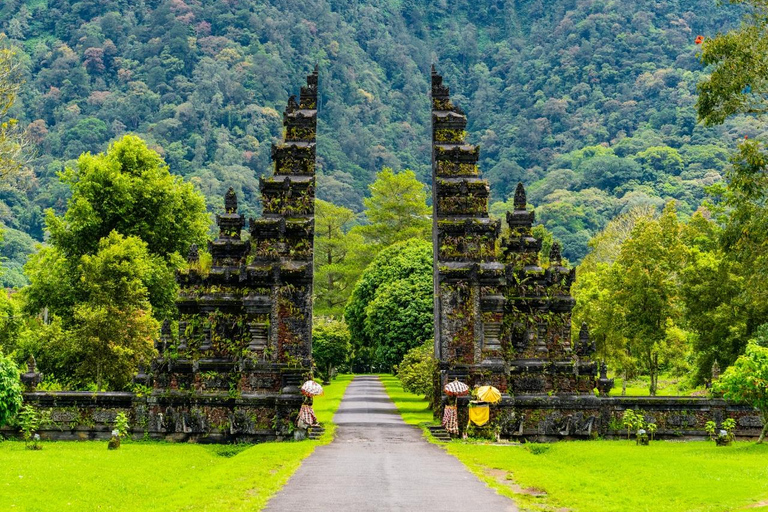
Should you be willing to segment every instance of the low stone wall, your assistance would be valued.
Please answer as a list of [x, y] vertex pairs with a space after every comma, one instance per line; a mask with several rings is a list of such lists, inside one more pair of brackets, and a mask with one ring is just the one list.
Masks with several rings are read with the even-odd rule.
[[[626, 437], [627, 433], [622, 424], [622, 415], [627, 408], [644, 416], [646, 422], [656, 423], [658, 429], [655, 435], [656, 439], [669, 439], [676, 438], [699, 439], [706, 438], [705, 423], [714, 420], [719, 426], [725, 418], [734, 418], [737, 424], [736, 438], [749, 439], [758, 437], [762, 428], [762, 422], [759, 414], [753, 407], [734, 404], [721, 399], [690, 397], [615, 397], [575, 396], [505, 396], [501, 403], [490, 406], [490, 421], [487, 426], [480, 428], [468, 423], [469, 397], [458, 398], [459, 425], [462, 431], [472, 435], [492, 437], [499, 433], [502, 438], [542, 442], [566, 439], [586, 439], [599, 437], [609, 439]], [[454, 399], [446, 399], [452, 404]]]
[[[117, 416], [121, 411], [128, 417], [132, 435], [136, 438], [199, 442], [257, 442], [292, 439], [298, 412], [305, 398], [299, 394], [263, 394], [232, 397], [225, 394], [206, 394], [169, 391], [141, 396], [132, 393], [116, 392], [31, 392], [24, 395], [24, 403], [33, 405], [40, 412], [41, 424], [38, 432], [44, 440], [66, 440], [109, 439]], [[17, 427], [7, 426], [0, 429], [0, 434], [11, 437], [20, 435]]]

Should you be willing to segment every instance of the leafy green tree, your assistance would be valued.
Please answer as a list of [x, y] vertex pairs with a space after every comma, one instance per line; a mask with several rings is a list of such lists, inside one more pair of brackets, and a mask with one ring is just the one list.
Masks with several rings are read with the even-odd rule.
[[[768, 320], [768, 309], [766, 305], [768, 282], [768, 246], [764, 235], [768, 222], [768, 208], [765, 203], [768, 196], [768, 180], [766, 176], [768, 161], [764, 141], [747, 139], [740, 143], [736, 152], [731, 158], [732, 168], [726, 175], [727, 183], [723, 196], [726, 213], [725, 226], [720, 238], [724, 252], [724, 266], [730, 272], [736, 272], [743, 281], [744, 298], [740, 302], [746, 310], [732, 326], [730, 341], [730, 360], [756, 328]], [[721, 124], [727, 119], [738, 114], [745, 114], [759, 118], [768, 111], [766, 102], [768, 59], [768, 4], [763, 0], [734, 0], [730, 2], [749, 6], [738, 28], [703, 41], [701, 61], [712, 68], [712, 73], [698, 84], [699, 95], [697, 105], [699, 119], [710, 125]]]
[[579, 268], [579, 278], [573, 290], [577, 303], [573, 316], [576, 322], [586, 321], [597, 344], [599, 354], [618, 368], [628, 378], [639, 372], [650, 376], [650, 395], [656, 394], [658, 375], [663, 367], [681, 374], [687, 371], [686, 363], [694, 337], [686, 328], [678, 292], [681, 269], [686, 249], [681, 242], [681, 226], [677, 219], [674, 203], [669, 203], [657, 220], [652, 215], [652, 209], [638, 209], [614, 219], [592, 242], [593, 250]]
[[26, 299], [25, 308], [28, 314], [35, 315], [42, 311], [46, 314], [55, 314], [67, 319], [71, 319], [74, 306], [83, 295], [76, 278], [78, 260], [69, 260], [60, 249], [53, 246], [47, 246], [40, 249], [37, 253], [32, 255], [25, 266], [25, 273], [31, 284], [23, 290]]
[[572, 331], [576, 337], [582, 322], [587, 322], [590, 331], [590, 335], [595, 341], [599, 357], [607, 361], [612, 368], [624, 377], [622, 381], [622, 394], [626, 393], [626, 382], [628, 378], [635, 376], [638, 370], [638, 360], [628, 349], [628, 340], [620, 326], [623, 312], [621, 305], [613, 291], [615, 273], [612, 268], [621, 253], [622, 245], [631, 235], [638, 221], [648, 221], [653, 219], [653, 209], [646, 207], [633, 209], [616, 217], [598, 234], [589, 243], [591, 251], [577, 268], [578, 279], [571, 290], [577, 303], [574, 310]]
[[346, 363], [349, 359], [351, 351], [350, 336], [349, 330], [344, 322], [339, 320], [317, 318], [313, 326], [312, 355], [316, 365], [325, 377], [326, 382], [330, 381], [332, 370]]
[[740, 356], [733, 365], [726, 369], [715, 384], [715, 390], [723, 393], [725, 399], [746, 403], [756, 408], [762, 416], [763, 428], [757, 443], [762, 443], [768, 433], [768, 348], [761, 346], [755, 342], [749, 342], [746, 347], [744, 355]]
[[649, 148], [636, 154], [633, 158], [641, 165], [646, 174], [648, 180], [653, 180], [666, 174], [676, 175], [680, 174], [684, 168], [684, 163], [682, 158], [676, 149], [665, 146], [658, 146]]
[[0, 351], [4, 351], [9, 354], [15, 350], [17, 341], [22, 325], [22, 317], [17, 302], [10, 297], [3, 289], [0, 289]]
[[650, 395], [656, 395], [658, 375], [664, 360], [668, 361], [685, 353], [685, 347], [679, 347], [674, 341], [680, 338], [669, 336], [669, 332], [681, 318], [677, 300], [677, 280], [684, 248], [680, 242], [680, 228], [673, 203], [669, 203], [658, 221], [640, 220], [634, 227], [629, 237], [622, 245], [618, 258], [612, 268], [611, 292], [621, 308], [620, 327], [628, 343], [629, 353], [636, 357], [641, 367], [650, 377]]
[[369, 223], [355, 228], [354, 231], [360, 233], [368, 243], [381, 249], [394, 243], [412, 238], [429, 239], [431, 232], [431, 208], [426, 203], [427, 196], [426, 187], [417, 180], [413, 171], [407, 169], [397, 174], [390, 168], [385, 167], [377, 176], [375, 181], [369, 186], [371, 196], [363, 200], [366, 209], [365, 215]]
[[144, 240], [150, 252], [171, 261], [174, 255], [183, 254], [192, 243], [203, 243], [208, 232], [210, 220], [206, 213], [204, 199], [192, 185], [173, 175], [158, 153], [148, 148], [145, 142], [136, 136], [127, 135], [111, 145], [106, 152], [95, 155], [87, 153], [80, 156], [75, 169], [67, 169], [61, 178], [73, 191], [65, 215], [61, 218], [48, 211], [47, 219], [52, 244], [59, 248], [70, 258], [95, 253], [100, 240], [115, 231], [125, 236], [136, 236]]
[[343, 310], [356, 281], [370, 257], [371, 248], [365, 245], [362, 236], [358, 233], [349, 231], [357, 216], [350, 210], [317, 198], [315, 206], [315, 237], [314, 282], [315, 296], [314, 307], [317, 314], [339, 318], [343, 317]]
[[434, 333], [433, 298], [433, 275], [418, 274], [407, 278], [384, 283], [379, 287], [374, 298], [366, 307], [365, 332], [367, 338], [375, 341], [374, 359], [378, 368], [382, 367], [389, 371], [398, 364], [409, 350], [432, 338]]
[[52, 247], [44, 249], [30, 260], [26, 268], [31, 285], [25, 292], [28, 299], [27, 310], [34, 313], [47, 308], [67, 323], [72, 317], [76, 304], [86, 298], [87, 276], [81, 274], [81, 259], [97, 252], [102, 239], [117, 233], [126, 237], [137, 237], [146, 244], [152, 265], [138, 273], [149, 292], [149, 299], [158, 318], [166, 317], [173, 311], [176, 288], [173, 272], [183, 260], [180, 256], [192, 243], [202, 243], [205, 239], [209, 222], [203, 197], [191, 185], [172, 175], [160, 156], [136, 136], [126, 136], [113, 144], [106, 153], [96, 155], [86, 154], [81, 156], [75, 169], [67, 169], [62, 178], [73, 190], [66, 212], [62, 218], [49, 211], [47, 215]]
[[154, 266], [146, 244], [138, 237], [124, 237], [114, 231], [100, 242], [98, 252], [94, 255], [84, 255], [81, 264], [81, 273], [85, 278], [86, 299], [75, 306], [73, 336], [81, 361], [76, 373], [85, 382], [93, 378], [99, 391], [106, 385], [112, 389], [120, 389], [126, 386], [137, 366], [142, 360], [148, 362], [154, 355], [153, 341], [159, 331], [159, 322], [152, 317], [152, 308], [149, 302], [149, 291], [140, 276], [151, 271]]
[[750, 7], [744, 16], [740, 27], [705, 40], [702, 45], [701, 61], [704, 65], [712, 67], [712, 73], [698, 84], [698, 92], [697, 107], [699, 119], [709, 124], [720, 124], [733, 115], [743, 113], [760, 115], [768, 112], [768, 100], [765, 95], [768, 90], [768, 4], [763, 0], [729, 0], [733, 4], [744, 4]]
[[[24, 323], [15, 340], [15, 359], [21, 366], [32, 354], [36, 359], [37, 367], [47, 381], [54, 381], [63, 387], [76, 389], [84, 387], [81, 383], [82, 373], [76, 372], [81, 362], [81, 356], [79, 346], [71, 330], [65, 327], [60, 317], [50, 314], [46, 317], [28, 316], [24, 318]], [[85, 384], [91, 384], [93, 379], [89, 378]]]
[[705, 219], [698, 211], [683, 229], [682, 237], [687, 249], [684, 268], [680, 271], [680, 297], [684, 306], [687, 327], [696, 334], [694, 345], [696, 373], [694, 380], [699, 383], [709, 380], [712, 365], [716, 362], [723, 367], [732, 364], [745, 347], [749, 319], [754, 307], [744, 286], [745, 282], [740, 264], [727, 257], [719, 248], [720, 227], [713, 221]]
[[373, 364], [379, 367], [390, 368], [399, 363], [405, 353], [433, 336], [432, 246], [429, 242], [419, 239], [411, 239], [391, 246], [381, 252], [362, 274], [345, 308], [345, 316], [350, 332], [357, 362], [364, 364]]
[[20, 371], [12, 357], [3, 355], [2, 351], [0, 351], [0, 426], [4, 425], [12, 419], [20, 409], [22, 405], [22, 392], [20, 378]]
[[612, 155], [607, 155], [593, 158], [586, 161], [579, 169], [582, 175], [583, 182], [587, 185], [609, 190], [622, 185], [631, 180], [642, 180], [644, 177], [644, 172], [642, 166], [635, 159], [622, 158]]

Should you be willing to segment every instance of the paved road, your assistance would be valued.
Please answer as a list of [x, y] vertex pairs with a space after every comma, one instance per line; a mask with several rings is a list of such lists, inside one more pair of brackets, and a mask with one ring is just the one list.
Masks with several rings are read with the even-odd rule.
[[474, 476], [457, 460], [438, 447], [424, 440], [420, 429], [405, 424], [376, 376], [357, 376], [349, 386], [333, 421], [338, 425], [335, 439], [331, 444], [319, 447], [302, 465], [285, 486], [267, 505], [267, 512], [319, 511], [324, 512], [409, 511], [437, 512], [442, 511], [517, 511], [512, 501], [499, 495]]

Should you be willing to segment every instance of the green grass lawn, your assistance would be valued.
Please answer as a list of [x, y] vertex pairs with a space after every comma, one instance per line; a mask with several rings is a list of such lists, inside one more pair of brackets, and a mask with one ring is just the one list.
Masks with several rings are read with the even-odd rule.
[[[266, 443], [257, 445], [219, 446], [180, 443], [144, 442], [128, 442], [117, 451], [107, 451], [107, 442], [46, 442], [42, 451], [27, 451], [21, 441], [0, 442], [0, 511], [86, 511], [105, 510], [162, 512], [186, 510], [203, 511], [260, 510], [274, 493], [282, 487], [304, 459], [320, 444], [330, 442], [331, 434], [327, 433], [320, 441]], [[328, 426], [352, 377], [343, 375], [325, 388], [325, 396], [316, 398], [314, 407], [319, 420]]]
[[[660, 375], [658, 381], [657, 396], [707, 396], [708, 392], [703, 386], [695, 388], [689, 387], [684, 378], [667, 375]], [[648, 376], [642, 376], [627, 381], [626, 396], [649, 396], [649, 385], [650, 381]], [[610, 396], [621, 396], [622, 390], [622, 379], [618, 376], [614, 378], [615, 382], [614, 386], [610, 392]]]
[[[633, 441], [576, 441], [547, 444], [487, 444], [453, 441], [442, 446], [461, 461], [474, 473], [501, 493], [514, 499], [523, 510], [634, 512], [638, 511], [669, 512], [709, 511], [716, 512], [739, 510], [747, 511], [768, 510], [768, 446], [751, 443], [736, 443], [730, 447], [716, 447], [714, 443], [657, 441], [646, 447], [637, 446]], [[413, 424], [425, 424], [433, 420], [422, 398], [403, 391], [397, 379], [390, 376], [382, 376], [385, 387], [407, 422]]]

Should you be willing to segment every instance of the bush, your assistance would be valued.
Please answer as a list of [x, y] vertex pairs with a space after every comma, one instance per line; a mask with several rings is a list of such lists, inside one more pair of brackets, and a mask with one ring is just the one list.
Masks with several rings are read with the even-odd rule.
[[402, 361], [397, 367], [397, 375], [405, 390], [417, 394], [425, 395], [431, 402], [435, 391], [434, 378], [437, 368], [437, 361], [434, 356], [434, 347], [432, 341], [427, 341], [422, 345], [409, 350], [405, 355]]
[[331, 378], [332, 369], [343, 365], [348, 361], [351, 349], [350, 340], [350, 334], [346, 325], [343, 321], [318, 319], [313, 328], [312, 353], [314, 360], [318, 370], [326, 379], [329, 382]]
[[351, 336], [357, 363], [374, 364], [378, 370], [388, 371], [401, 362], [407, 351], [433, 338], [433, 305], [432, 244], [417, 238], [393, 245], [382, 251], [366, 269], [357, 283], [345, 309], [345, 317]]
[[10, 356], [3, 356], [0, 351], [0, 426], [6, 424], [15, 416], [22, 406], [22, 389], [20, 379], [20, 371], [16, 364]]

